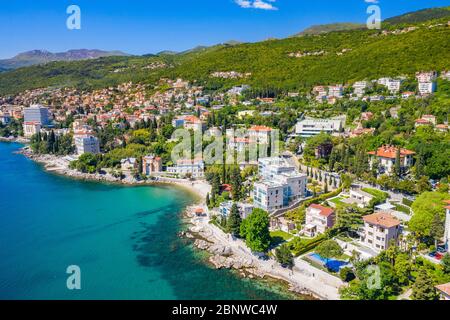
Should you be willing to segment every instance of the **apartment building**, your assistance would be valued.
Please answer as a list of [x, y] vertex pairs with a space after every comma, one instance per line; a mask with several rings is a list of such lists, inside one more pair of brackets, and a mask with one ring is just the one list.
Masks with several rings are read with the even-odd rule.
[[306, 186], [307, 184], [307, 176], [298, 172], [295, 167], [290, 165], [282, 158], [272, 157], [274, 158], [263, 158], [258, 160], [259, 173], [261, 181], [254, 184], [253, 197], [255, 207], [260, 208], [268, 212], [271, 212], [288, 206], [294, 201], [306, 196], [307, 192]]
[[251, 143], [265, 144], [269, 144], [270, 142], [270, 137], [273, 129], [269, 127], [265, 126], [252, 126], [248, 131], [249, 138]]
[[418, 82], [418, 89], [420, 94], [423, 95], [427, 95], [432, 93], [436, 91], [436, 80], [438, 75], [436, 71], [431, 71], [427, 72], [420, 72], [416, 73], [416, 78]]
[[48, 108], [41, 106], [43, 105], [36, 104], [32, 105], [28, 108], [24, 108], [23, 112], [24, 114], [24, 122], [36, 122], [41, 124], [41, 126], [45, 126], [50, 124], [49, 113]]
[[388, 213], [383, 212], [380, 212], [369, 215], [363, 217], [364, 225], [361, 240], [362, 243], [378, 252], [382, 251], [387, 249], [392, 242], [396, 244], [398, 243], [398, 238], [402, 231], [401, 228], [401, 222], [395, 217]]
[[78, 155], [81, 155], [85, 153], [89, 153], [96, 154], [100, 153], [99, 141], [98, 138], [92, 135], [75, 135], [74, 138], [74, 142], [77, 152]]
[[358, 81], [353, 84], [354, 94], [359, 97], [363, 96], [365, 93], [368, 86], [368, 82], [366, 81]]
[[[238, 202], [236, 204], [241, 218], [244, 219], [248, 217], [252, 212], [254, 208], [253, 204]], [[222, 217], [227, 218], [231, 212], [231, 208], [232, 208], [234, 202], [232, 201], [228, 201], [221, 203], [219, 206], [219, 213]]]

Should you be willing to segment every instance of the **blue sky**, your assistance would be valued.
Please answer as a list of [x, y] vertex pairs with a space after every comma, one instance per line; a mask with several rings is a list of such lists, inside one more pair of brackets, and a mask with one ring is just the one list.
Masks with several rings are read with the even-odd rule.
[[[0, 31], [0, 58], [8, 58], [20, 52], [36, 49], [44, 49], [55, 52], [81, 48], [112, 50], [120, 50], [133, 54], [155, 53], [164, 50], [180, 51], [200, 45], [210, 45], [232, 40], [253, 42], [273, 37], [286, 37], [296, 33], [313, 24], [340, 22], [365, 22], [367, 18], [366, 10], [371, 2], [378, 2], [382, 13], [382, 19], [407, 12], [430, 7], [450, 5], [450, 0], [213, 0], [46, 0], [0, 0], [0, 20], [2, 24]], [[66, 26], [67, 7], [73, 3], [81, 8], [81, 30], [68, 30]]]

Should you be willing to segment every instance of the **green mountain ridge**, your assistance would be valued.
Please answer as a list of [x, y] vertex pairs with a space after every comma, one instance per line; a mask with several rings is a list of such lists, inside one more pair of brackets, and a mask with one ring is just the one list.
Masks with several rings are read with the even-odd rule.
[[310, 27], [309, 27], [301, 32], [294, 35], [295, 36], [314, 35], [318, 35], [331, 32], [340, 31], [346, 31], [365, 28], [365, 24], [351, 23], [333, 23], [331, 24], [314, 25]]
[[398, 16], [390, 18], [384, 20], [385, 23], [393, 24], [414, 23], [418, 23], [423, 22], [434, 19], [439, 19], [443, 18], [448, 17], [450, 18], [450, 7], [442, 7], [440, 8], [430, 8], [408, 13]]
[[[53, 62], [0, 73], [0, 95], [13, 94], [29, 89], [51, 86], [69, 86], [84, 89], [102, 88], [128, 81], [151, 83], [155, 83], [161, 78], [182, 78], [202, 85], [212, 90], [225, 90], [234, 85], [249, 84], [257, 93], [298, 90], [307, 90], [318, 84], [351, 83], [358, 80], [371, 79], [386, 76], [413, 75], [420, 70], [445, 70], [450, 68], [450, 45], [449, 40], [450, 30], [444, 18], [427, 21], [428, 25], [417, 24], [417, 30], [398, 34], [392, 32], [384, 36], [380, 30], [358, 29], [259, 42], [230, 45], [223, 44], [175, 54], [161, 53], [157, 55], [122, 57], [105, 57], [89, 60], [65, 62]], [[234, 71], [252, 74], [244, 79], [223, 79], [211, 77], [211, 74], [218, 71]], [[144, 68], [149, 64], [158, 61], [174, 67], [151, 70]], [[321, 53], [316, 55], [301, 55], [305, 53]], [[441, 24], [431, 29], [427, 26]], [[395, 30], [396, 26], [392, 26], [387, 30]], [[113, 72], [118, 69], [124, 70], [119, 73]]]

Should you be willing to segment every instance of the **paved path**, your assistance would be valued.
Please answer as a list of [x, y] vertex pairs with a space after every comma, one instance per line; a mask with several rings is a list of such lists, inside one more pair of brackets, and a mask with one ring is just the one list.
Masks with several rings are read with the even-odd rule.
[[231, 236], [224, 233], [217, 227], [209, 223], [207, 218], [198, 218], [193, 221], [196, 226], [209, 234], [208, 240], [214, 240], [222, 245], [229, 247], [238, 258], [248, 261], [252, 261], [252, 264], [260, 271], [265, 273], [270, 276], [287, 281], [296, 288], [301, 289], [305, 289], [315, 294], [323, 299], [332, 300], [339, 300], [338, 288], [344, 284], [340, 279], [331, 275], [312, 266], [299, 258], [295, 259], [296, 266], [291, 270], [283, 268], [273, 259], [265, 260], [258, 259], [246, 246], [244, 242], [240, 239], [232, 239]]

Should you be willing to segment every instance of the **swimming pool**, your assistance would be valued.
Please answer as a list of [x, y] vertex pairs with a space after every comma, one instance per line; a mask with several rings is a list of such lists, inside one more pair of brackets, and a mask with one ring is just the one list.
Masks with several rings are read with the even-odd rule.
[[341, 268], [349, 264], [347, 263], [349, 262], [339, 260], [331, 259], [327, 259], [323, 257], [316, 253], [313, 253], [309, 255], [309, 257], [318, 262], [324, 266], [328, 269], [334, 272], [339, 272]]

